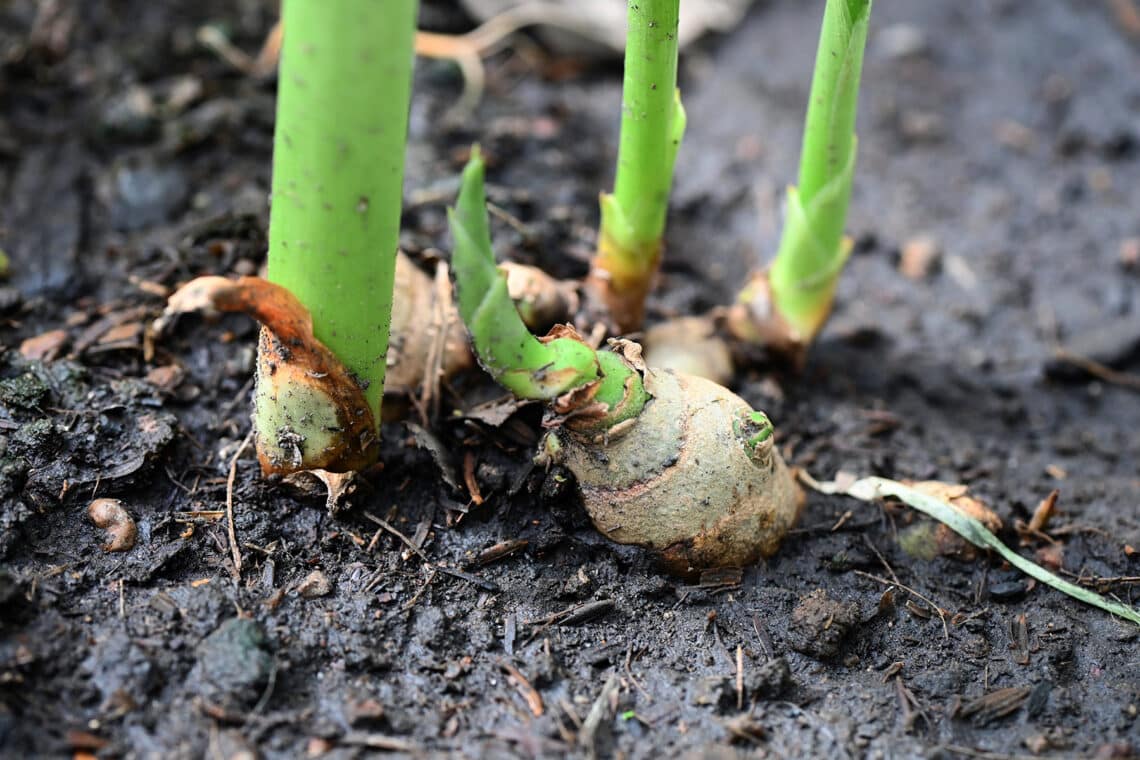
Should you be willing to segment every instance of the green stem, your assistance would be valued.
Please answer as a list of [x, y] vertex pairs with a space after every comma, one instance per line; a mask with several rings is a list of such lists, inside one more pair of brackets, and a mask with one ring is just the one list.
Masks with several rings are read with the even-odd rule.
[[281, 58], [274, 154], [268, 278], [290, 290], [312, 312], [315, 336], [335, 353], [361, 382], [378, 425], [386, 365], [395, 261], [398, 242], [417, 0], [328, 0], [283, 0], [282, 19], [285, 31]]
[[[659, 262], [675, 161], [685, 127], [686, 117], [676, 86], [678, 51], [677, 40], [679, 0], [628, 0], [628, 23], [620, 139], [614, 193], [601, 195], [601, 225], [596, 266], [608, 272], [619, 298], [629, 290], [633, 299], [642, 299]], [[640, 304], [633, 310], [640, 316]]]
[[678, 53], [677, 36], [680, 0], [629, 0], [627, 42], [625, 57], [621, 130], [614, 194], [614, 203], [628, 229], [629, 241], [634, 247], [657, 242], [663, 235], [674, 164], [685, 125], [685, 116], [676, 87]]
[[854, 133], [861, 69], [872, 0], [828, 0], [824, 15], [806, 119], [798, 188], [789, 188], [787, 217], [778, 253], [769, 274], [775, 308], [806, 341], [812, 338], [828, 315], [836, 283], [851, 248], [842, 236], [854, 177], [857, 142]]
[[528, 331], [509, 295], [506, 278], [496, 265], [490, 238], [484, 190], [484, 162], [476, 147], [463, 173], [459, 197], [455, 208], [448, 210], [449, 223], [455, 245], [452, 259], [458, 310], [471, 335], [479, 361], [494, 379], [518, 397], [552, 401], [572, 390], [597, 382], [592, 400], [606, 404], [612, 412], [601, 423], [605, 428], [638, 414], [648, 399], [639, 373], [610, 351], [597, 352], [576, 337], [566, 335], [540, 340]]

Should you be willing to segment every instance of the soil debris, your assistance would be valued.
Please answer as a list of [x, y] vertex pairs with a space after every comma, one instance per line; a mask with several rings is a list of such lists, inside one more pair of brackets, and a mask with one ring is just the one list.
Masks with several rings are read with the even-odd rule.
[[937, 241], [931, 237], [922, 236], [913, 238], [905, 242], [900, 251], [898, 269], [903, 276], [911, 280], [917, 281], [922, 280], [937, 272], [940, 265], [942, 250]]
[[296, 589], [297, 593], [303, 598], [310, 599], [326, 596], [332, 591], [332, 584], [326, 575], [321, 570], [316, 570], [311, 573], [302, 580], [298, 585]]
[[197, 692], [207, 703], [215, 705], [228, 712], [248, 709], [263, 697], [276, 666], [263, 627], [255, 621], [245, 618], [231, 618], [223, 623], [198, 645], [196, 674], [192, 674], [191, 679], [198, 682]]
[[792, 612], [788, 627], [789, 645], [795, 650], [820, 660], [829, 660], [838, 656], [847, 637], [861, 620], [857, 602], [842, 603], [831, 598], [826, 589], [817, 589], [801, 599]]

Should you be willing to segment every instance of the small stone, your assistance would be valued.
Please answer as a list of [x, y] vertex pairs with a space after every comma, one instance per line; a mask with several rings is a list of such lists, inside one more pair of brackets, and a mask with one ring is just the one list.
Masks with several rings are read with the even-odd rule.
[[307, 599], [317, 598], [328, 595], [332, 589], [331, 583], [326, 575], [321, 570], [315, 570], [303, 579], [296, 589], [300, 596]]
[[15, 312], [23, 304], [23, 296], [18, 288], [8, 285], [0, 286], [0, 314], [6, 315]]
[[1018, 580], [1008, 581], [995, 583], [988, 587], [988, 595], [992, 600], [1000, 602], [1012, 602], [1017, 601], [1023, 598], [1027, 592], [1027, 585], [1022, 581]]
[[920, 236], [908, 240], [901, 248], [898, 268], [901, 274], [911, 280], [922, 280], [938, 270], [940, 266], [942, 253], [939, 245], [934, 238], [926, 236]]
[[158, 123], [153, 95], [146, 88], [136, 85], [107, 101], [100, 117], [99, 125], [105, 134], [110, 138], [134, 141], [143, 141], [153, 137], [157, 133]]
[[995, 135], [999, 143], [1018, 152], [1025, 153], [1031, 150], [1036, 140], [1036, 135], [1032, 129], [1018, 122], [1007, 119], [998, 123], [995, 128]]
[[233, 268], [234, 273], [240, 276], [253, 276], [257, 274], [258, 268], [257, 263], [251, 259], [247, 258], [240, 258], [235, 261]]
[[692, 697], [693, 704], [700, 706], [711, 706], [723, 710], [735, 708], [737, 698], [734, 679], [728, 676], [706, 676], [698, 681]]
[[164, 222], [185, 202], [189, 189], [185, 176], [181, 170], [173, 166], [161, 166], [149, 163], [137, 165], [122, 165], [115, 170], [112, 180], [114, 188], [114, 200], [111, 210], [112, 225], [119, 231], [133, 231]]

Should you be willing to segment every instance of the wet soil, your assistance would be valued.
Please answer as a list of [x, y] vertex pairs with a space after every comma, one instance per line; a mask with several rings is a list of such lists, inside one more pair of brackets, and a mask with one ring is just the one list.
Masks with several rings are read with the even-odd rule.
[[[200, 273], [253, 273], [264, 258], [274, 88], [242, 78], [194, 42], [199, 25], [218, 22], [251, 51], [272, 22], [271, 2], [37, 3], [15, 0], [0, 7], [0, 234], [13, 271], [0, 291], [4, 351], [0, 387], [0, 755], [25, 756], [92, 752], [104, 757], [357, 757], [379, 751], [470, 756], [551, 756], [1004, 757], [1030, 754], [1123, 757], [1140, 750], [1140, 631], [1024, 579], [994, 559], [916, 558], [899, 545], [922, 522], [907, 510], [810, 495], [800, 527], [770, 562], [700, 583], [665, 577], [648, 556], [597, 537], [565, 483], [528, 465], [539, 419], [527, 409], [499, 428], [461, 413], [496, 392], [472, 381], [431, 426], [454, 482], [470, 471], [483, 503], [441, 477], [438, 464], [402, 422], [386, 426], [384, 460], [335, 517], [318, 497], [260, 479], [246, 440], [254, 327], [239, 319], [187, 319], [146, 358], [141, 331], [172, 286]], [[1094, 377], [1052, 359], [1058, 342], [1127, 374], [1139, 372], [1140, 46], [1111, 3], [878, 2], [870, 36], [860, 117], [861, 155], [849, 226], [857, 244], [831, 322], [802, 374], [761, 362], [737, 376], [738, 391], [776, 421], [787, 457], [820, 478], [843, 472], [966, 483], [1004, 519], [1006, 541], [1052, 488], [1061, 492], [1051, 540], [1024, 547], [1082, 581], [1135, 604], [1140, 566], [1140, 398], [1115, 376]], [[520, 222], [494, 229], [501, 255], [581, 276], [615, 153], [621, 66], [550, 59], [526, 40], [489, 61], [488, 92], [473, 118], [460, 125], [446, 115], [460, 84], [447, 64], [420, 62], [411, 131], [403, 246], [425, 264], [447, 249], [444, 213], [466, 145], [478, 139], [491, 159], [490, 198]], [[774, 249], [782, 187], [792, 179], [821, 3], [760, 2], [734, 32], [704, 40], [684, 55], [681, 77], [691, 124], [679, 162], [666, 268], [650, 310], [653, 319], [724, 302], [748, 269]], [[92, 497], [118, 498], [138, 525], [135, 548], [115, 554], [86, 514]], [[427, 3], [423, 25], [447, 31], [471, 24], [450, 5]], [[229, 481], [241, 569], [236, 571], [225, 516]], [[912, 278], [899, 271], [918, 245], [934, 255]], [[16, 348], [40, 335], [34, 362]]]

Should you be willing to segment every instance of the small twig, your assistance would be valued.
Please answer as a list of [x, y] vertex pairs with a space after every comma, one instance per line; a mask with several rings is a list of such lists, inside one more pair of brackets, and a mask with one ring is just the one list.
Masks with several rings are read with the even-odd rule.
[[921, 600], [931, 607], [938, 615], [941, 621], [944, 631], [945, 638], [949, 640], [948, 626], [946, 616], [944, 610], [932, 600], [913, 589], [900, 582], [896, 579], [890, 580], [859, 570], [852, 570], [857, 575], [870, 579], [887, 586], [894, 586], [904, 590]]
[[902, 585], [893, 569], [882, 554], [870, 539], [864, 533], [863, 538], [866, 544], [876, 556], [888, 573], [895, 584], [901, 587]]
[[541, 717], [545, 711], [541, 696], [529, 681], [516, 667], [505, 661], [500, 661], [499, 665], [508, 675], [510, 680], [514, 682], [526, 702], [529, 709], [535, 717]]
[[403, 613], [408, 611], [415, 607], [419, 600], [431, 585], [438, 573], [436, 567], [428, 565], [429, 572], [427, 578], [413, 596], [411, 600], [401, 608], [400, 612]]
[[631, 668], [633, 651], [633, 641], [628, 646], [624, 666], [625, 671], [630, 681], [642, 694], [650, 704], [654, 699], [638, 681], [632, 672]]
[[233, 565], [232, 572], [235, 582], [240, 582], [242, 567], [242, 560], [239, 545], [237, 541], [233, 508], [233, 494], [236, 477], [237, 462], [240, 457], [252, 439], [253, 431], [251, 430], [243, 440], [231, 460], [227, 480], [226, 503], [226, 509], [228, 525], [227, 530]]
[[616, 674], [611, 675], [591, 707], [582, 725], [578, 738], [579, 745], [590, 758], [597, 757], [596, 738], [597, 731], [605, 718], [611, 699], [616, 696], [619, 685], [619, 680]]
[[421, 750], [416, 744], [400, 738], [374, 733], [367, 733], [352, 731], [337, 739], [338, 744], [349, 746], [354, 746], [386, 751], [401, 752], [418, 755]]
[[736, 651], [736, 677], [737, 709], [742, 711], [744, 702], [744, 673], [743, 650], [741, 645], [738, 645]]
[[1140, 375], [1117, 371], [1101, 363], [1086, 357], [1075, 354], [1061, 347], [1056, 347], [1053, 355], [1058, 360], [1072, 365], [1105, 382], [1134, 390], [1140, 391]]
[[463, 473], [464, 481], [473, 504], [479, 506], [483, 504], [484, 500], [475, 473], [475, 468], [476, 464], [474, 451], [469, 450], [465, 453]]

